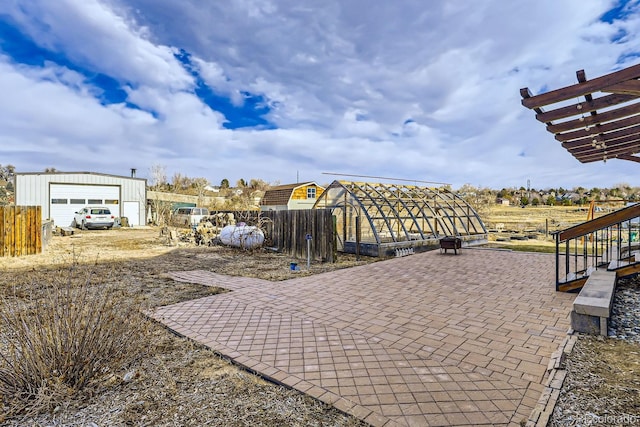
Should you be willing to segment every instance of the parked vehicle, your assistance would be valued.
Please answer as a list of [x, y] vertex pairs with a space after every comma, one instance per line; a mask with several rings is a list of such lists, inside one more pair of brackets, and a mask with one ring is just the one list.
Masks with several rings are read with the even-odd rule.
[[178, 225], [190, 226], [199, 224], [204, 217], [209, 216], [209, 211], [207, 208], [195, 207], [183, 207], [177, 209], [172, 216], [172, 223]]
[[104, 228], [109, 229], [113, 227], [115, 219], [115, 215], [113, 215], [109, 207], [103, 206], [87, 206], [75, 213], [73, 225], [78, 228], [87, 229]]

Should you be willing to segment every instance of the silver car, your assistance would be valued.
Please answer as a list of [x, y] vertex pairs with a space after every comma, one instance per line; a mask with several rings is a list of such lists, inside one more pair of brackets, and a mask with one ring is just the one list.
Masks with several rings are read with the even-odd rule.
[[108, 207], [104, 206], [87, 206], [75, 213], [73, 225], [78, 228], [86, 229], [103, 228], [109, 229], [113, 227], [115, 218]]

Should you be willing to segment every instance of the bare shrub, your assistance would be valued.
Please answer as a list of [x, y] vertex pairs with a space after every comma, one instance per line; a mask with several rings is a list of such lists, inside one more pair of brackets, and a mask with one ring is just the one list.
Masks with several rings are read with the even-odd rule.
[[143, 316], [139, 302], [114, 285], [104, 283], [104, 277], [100, 281], [88, 270], [77, 273], [77, 266], [73, 266], [68, 271], [46, 284], [31, 287], [31, 293], [16, 289], [0, 301], [0, 399], [10, 413], [33, 413], [50, 409], [67, 397], [98, 383], [101, 377], [112, 377], [114, 372], [125, 368], [143, 353], [148, 322]]

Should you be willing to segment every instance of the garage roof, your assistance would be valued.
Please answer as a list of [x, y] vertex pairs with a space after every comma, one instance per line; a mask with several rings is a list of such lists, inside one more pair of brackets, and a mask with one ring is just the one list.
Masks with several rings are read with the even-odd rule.
[[578, 83], [570, 86], [533, 96], [528, 88], [521, 89], [522, 105], [536, 112], [536, 119], [546, 124], [547, 130], [555, 135], [555, 139], [561, 142], [562, 146], [578, 160], [583, 163], [603, 161], [614, 158], [640, 162], [640, 157], [635, 154], [640, 153], [640, 79], [640, 64], [587, 81], [584, 69], [576, 72]]

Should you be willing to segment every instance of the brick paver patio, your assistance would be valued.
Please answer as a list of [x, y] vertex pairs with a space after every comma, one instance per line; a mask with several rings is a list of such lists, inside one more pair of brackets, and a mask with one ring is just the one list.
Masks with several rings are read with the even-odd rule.
[[553, 255], [474, 249], [469, 249], [456, 256], [435, 251], [317, 275], [276, 282], [220, 275], [205, 271], [172, 272], [175, 280], [225, 287], [231, 292], [155, 309], [153, 316], [180, 334], [193, 338], [263, 376], [306, 393], [376, 426], [481, 425], [517, 425], [528, 417], [541, 394], [549, 356], [558, 348], [569, 327], [569, 314], [574, 295], [554, 292]]

